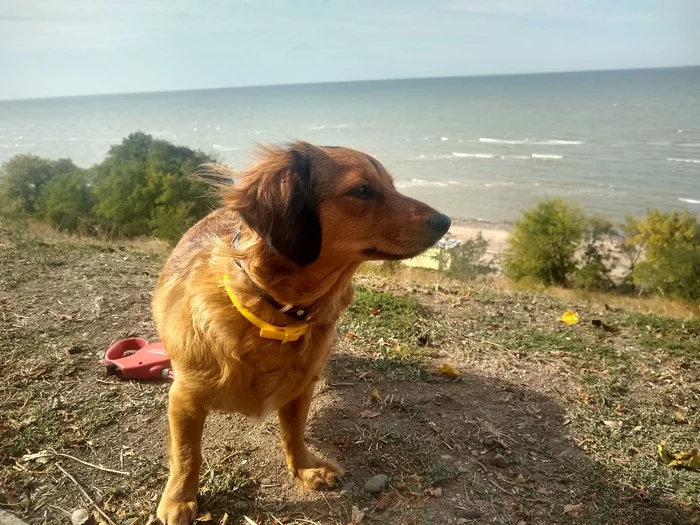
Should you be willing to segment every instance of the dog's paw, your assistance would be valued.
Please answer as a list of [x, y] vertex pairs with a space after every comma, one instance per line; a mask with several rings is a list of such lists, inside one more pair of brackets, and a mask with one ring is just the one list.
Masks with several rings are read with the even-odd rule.
[[157, 517], [163, 525], [189, 525], [195, 520], [197, 513], [197, 505], [196, 501], [177, 502], [168, 499], [164, 496], [158, 506], [157, 513]]
[[304, 489], [311, 490], [321, 490], [335, 487], [341, 479], [344, 473], [343, 469], [336, 464], [330, 461], [318, 458], [315, 458], [314, 465], [308, 468], [298, 468], [296, 471], [296, 476], [300, 481]]

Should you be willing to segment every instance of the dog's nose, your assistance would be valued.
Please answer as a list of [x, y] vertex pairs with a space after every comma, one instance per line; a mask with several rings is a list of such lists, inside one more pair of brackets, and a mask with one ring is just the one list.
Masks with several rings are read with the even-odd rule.
[[447, 215], [441, 214], [436, 214], [426, 221], [428, 225], [434, 232], [442, 235], [448, 231], [451, 225], [451, 219]]

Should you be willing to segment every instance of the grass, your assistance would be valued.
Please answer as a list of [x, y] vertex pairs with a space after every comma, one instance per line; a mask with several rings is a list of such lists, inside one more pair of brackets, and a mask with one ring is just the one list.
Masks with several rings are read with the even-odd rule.
[[[656, 445], [664, 440], [674, 452], [700, 447], [700, 366], [697, 361], [700, 320], [652, 314], [642, 308], [620, 309], [606, 298], [511, 289], [493, 281], [462, 283], [413, 269], [393, 277], [366, 270], [358, 279], [356, 301], [340, 321], [341, 338], [313, 405], [307, 438], [315, 451], [340, 461], [356, 488], [322, 494], [302, 493], [287, 473], [279, 446], [276, 418], [257, 425], [232, 414], [209, 417], [203, 445], [206, 460], [200, 478], [200, 507], [218, 523], [244, 523], [244, 514], [260, 525], [283, 523], [349, 524], [355, 508], [365, 515], [362, 524], [422, 525], [457, 522], [462, 511], [470, 510], [471, 523], [592, 525], [660, 523], [676, 525], [700, 522], [700, 472], [670, 469], [657, 460]], [[128, 476], [106, 473], [65, 458], [60, 462], [116, 524], [134, 518], [147, 523], [167, 475], [165, 436], [167, 383], [122, 381], [106, 376], [99, 356], [114, 340], [136, 334], [155, 339], [148, 302], [164, 256], [145, 249], [0, 229], [0, 336], [3, 347], [0, 386], [0, 505], [34, 523], [59, 523], [64, 511], [90, 506], [81, 492], [49, 461], [26, 460], [23, 455], [50, 448], [94, 464], [132, 473]], [[368, 478], [380, 472], [391, 477], [389, 487], [377, 498], [361, 489]], [[557, 320], [565, 310], [576, 310], [582, 323], [567, 327]], [[461, 372], [457, 379], [443, 378], [434, 372], [446, 362]], [[84, 351], [69, 355], [66, 349], [78, 343]]]

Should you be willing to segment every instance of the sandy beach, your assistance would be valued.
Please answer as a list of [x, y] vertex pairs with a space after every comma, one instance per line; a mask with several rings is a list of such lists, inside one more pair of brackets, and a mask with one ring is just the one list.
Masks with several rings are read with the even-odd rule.
[[487, 254], [497, 255], [503, 252], [506, 246], [508, 236], [510, 233], [510, 226], [506, 224], [500, 224], [484, 222], [459, 220], [454, 220], [447, 236], [451, 237], [463, 242], [470, 239], [475, 238], [480, 231], [482, 235], [489, 243]]

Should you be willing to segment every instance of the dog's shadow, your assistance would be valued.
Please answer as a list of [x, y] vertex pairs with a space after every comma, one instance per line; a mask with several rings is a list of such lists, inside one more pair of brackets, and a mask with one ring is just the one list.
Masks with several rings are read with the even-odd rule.
[[[404, 380], [416, 371], [408, 365], [377, 374], [375, 360], [339, 354], [329, 362], [328, 384], [320, 388], [313, 405], [306, 436], [311, 447], [323, 455], [338, 460], [346, 470], [343, 492], [303, 493], [287, 472], [277, 438], [276, 418], [254, 427], [235, 416], [221, 416], [210, 423], [205, 434], [205, 457], [221, 454], [221, 435], [229, 436], [225, 449], [237, 455], [234, 471], [244, 469], [248, 478], [218, 484], [219, 489], [206, 490], [206, 468], [203, 477], [202, 509], [215, 515], [233, 507], [259, 524], [298, 519], [321, 523], [346, 524], [352, 520], [353, 507], [371, 515], [372, 523], [450, 523], [462, 518], [474, 523], [565, 523], [686, 524], [698, 517], [655, 490], [642, 492], [616, 481], [616, 470], [607, 468], [582, 451], [568, 435], [568, 422], [563, 408], [552, 399], [533, 390], [490, 377], [466, 373], [457, 381], [426, 377], [419, 380]], [[364, 489], [365, 481], [380, 473], [390, 478], [381, 496], [373, 496]]]

